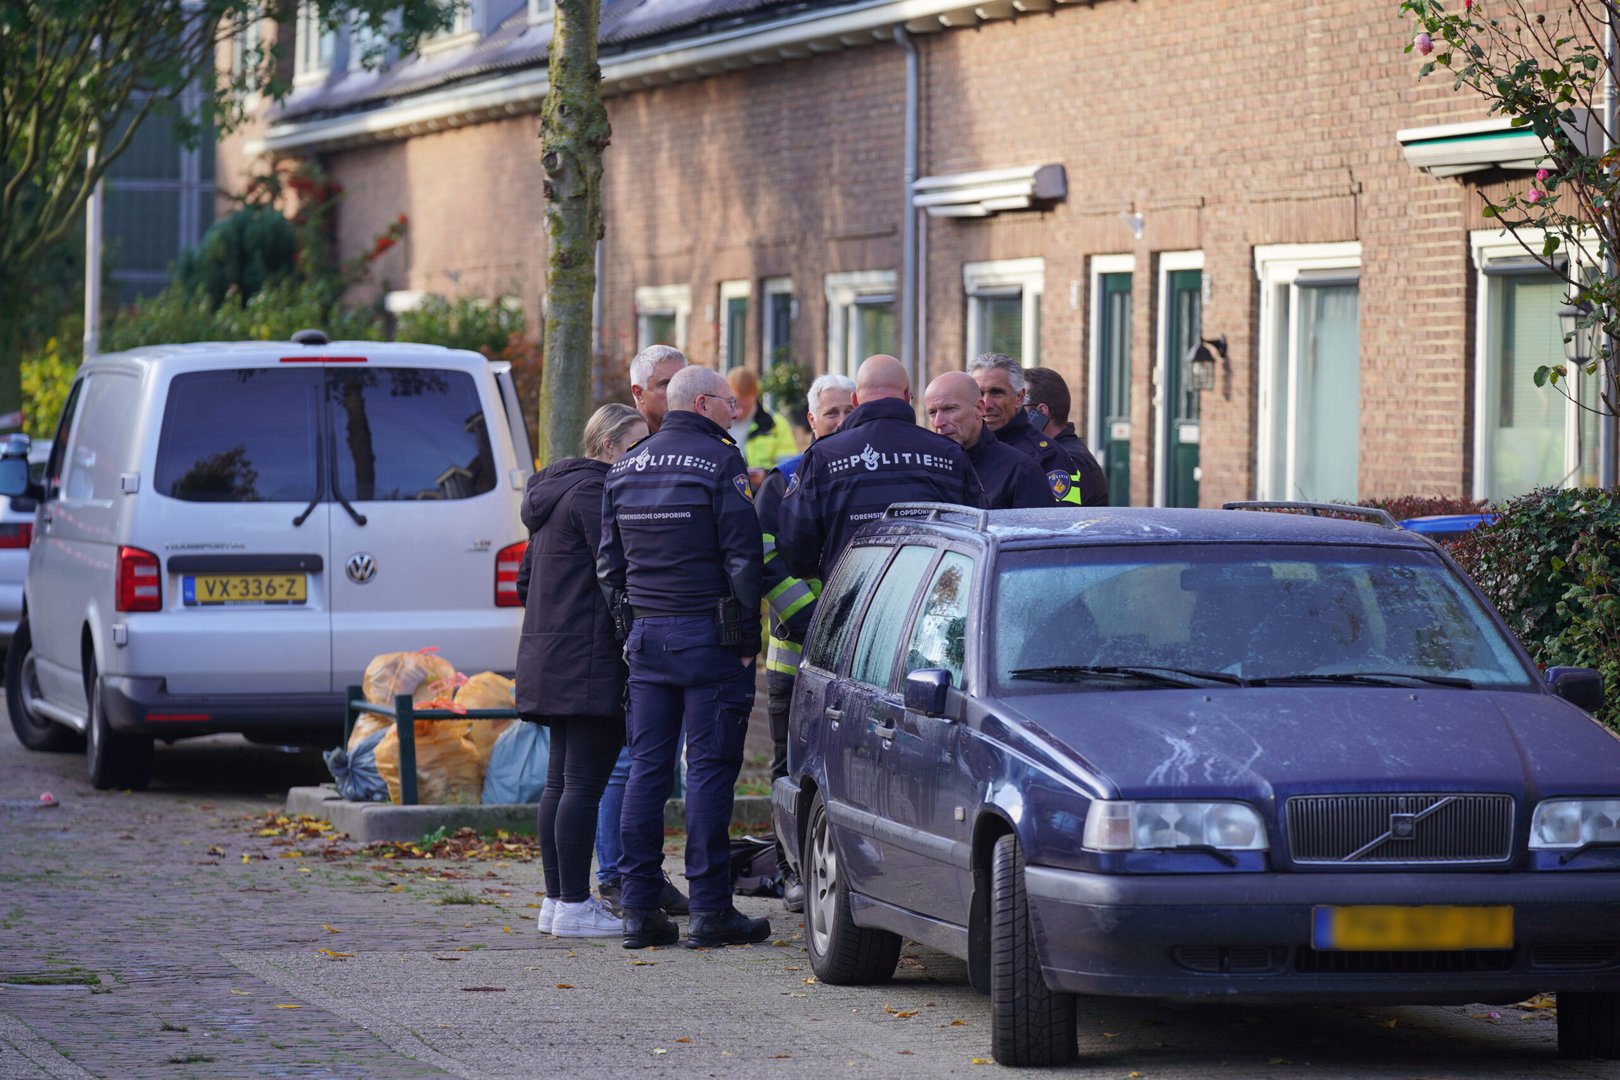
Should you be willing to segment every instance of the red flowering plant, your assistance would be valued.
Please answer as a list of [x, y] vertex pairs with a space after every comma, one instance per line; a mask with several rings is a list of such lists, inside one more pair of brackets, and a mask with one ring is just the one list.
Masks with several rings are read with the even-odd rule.
[[1544, 152], [1529, 178], [1499, 202], [1481, 192], [1482, 216], [1497, 221], [1537, 261], [1568, 284], [1570, 302], [1582, 313], [1575, 334], [1593, 346], [1577, 350], [1578, 363], [1540, 366], [1533, 375], [1537, 386], [1552, 385], [1567, 396], [1574, 396], [1569, 384], [1583, 372], [1591, 381], [1591, 390], [1578, 395], [1579, 406], [1612, 417], [1620, 414], [1620, 383], [1616, 369], [1616, 340], [1620, 338], [1620, 278], [1614, 262], [1620, 237], [1619, 151], [1612, 149], [1620, 137], [1604, 110], [1604, 84], [1612, 81], [1615, 58], [1604, 49], [1604, 28], [1620, 15], [1616, 0], [1570, 0], [1558, 5], [1520, 0], [1459, 0], [1454, 6], [1433, 0], [1401, 0], [1400, 10], [1416, 30], [1404, 51], [1420, 56], [1419, 79], [1444, 71], [1453, 75], [1453, 88], [1479, 94], [1492, 114], [1507, 118], [1509, 127], [1533, 134]]

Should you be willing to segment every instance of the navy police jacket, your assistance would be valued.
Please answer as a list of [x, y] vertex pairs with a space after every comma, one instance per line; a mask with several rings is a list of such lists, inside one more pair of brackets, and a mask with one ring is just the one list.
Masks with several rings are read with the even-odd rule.
[[1048, 505], [1063, 503], [1080, 503], [1080, 494], [1070, 474], [1070, 456], [1052, 440], [1034, 427], [1023, 409], [1017, 409], [1011, 420], [995, 433], [999, 441], [1033, 458], [1046, 478], [1052, 501]]
[[741, 452], [725, 431], [696, 412], [670, 411], [658, 432], [632, 446], [608, 472], [603, 495], [602, 539], [597, 554], [597, 573], [605, 595], [624, 589], [633, 608], [695, 615], [715, 612], [718, 600], [730, 592], [745, 615], [739, 656], [758, 654], [760, 639], [759, 610], [761, 599], [762, 534], [751, 500], [746, 467]]
[[1078, 476], [1081, 501], [1084, 506], [1105, 506], [1109, 504], [1109, 485], [1104, 469], [1077, 434], [1072, 423], [1065, 425], [1053, 439], [1071, 458], [1071, 478]]
[[892, 503], [930, 501], [983, 507], [983, 488], [965, 452], [954, 441], [916, 425], [912, 405], [899, 399], [885, 398], [860, 404], [848, 415], [837, 432], [814, 442], [803, 456], [778, 508], [777, 546], [795, 577], [824, 579], [857, 528], [865, 522], [878, 519]]
[[1053, 492], [1045, 475], [1033, 459], [999, 440], [989, 428], [984, 427], [976, 444], [965, 450], [984, 487], [986, 509], [993, 509], [1049, 507], [1053, 505]]

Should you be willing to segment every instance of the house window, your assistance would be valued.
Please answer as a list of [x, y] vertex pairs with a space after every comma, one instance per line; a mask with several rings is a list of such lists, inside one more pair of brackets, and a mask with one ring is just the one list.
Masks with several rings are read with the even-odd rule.
[[1129, 255], [1102, 255], [1091, 258], [1091, 329], [1089, 445], [1107, 475], [1111, 504], [1128, 505], [1130, 495], [1132, 340], [1134, 257]]
[[963, 265], [964, 286], [967, 298], [967, 361], [987, 351], [1008, 355], [1025, 366], [1039, 366], [1040, 306], [1044, 283], [1044, 260], [1039, 258], [969, 263]]
[[324, 78], [331, 70], [337, 46], [336, 28], [324, 23], [318, 4], [305, 0], [298, 7], [295, 26], [294, 83], [308, 83]]
[[347, 69], [352, 71], [365, 69], [368, 65], [373, 69], [379, 68], [391, 58], [389, 50], [389, 34], [398, 29], [398, 12], [390, 12], [385, 17], [384, 29], [373, 29], [362, 15], [357, 13], [349, 26], [347, 48]]
[[231, 70], [234, 79], [250, 81], [264, 62], [262, 38], [262, 21], [257, 11], [247, 11], [237, 16], [236, 29], [230, 40]]
[[552, 21], [554, 12], [554, 5], [553, 0], [528, 0], [528, 20], [531, 25]]
[[748, 281], [721, 282], [720, 288], [719, 351], [725, 370], [746, 365], [747, 361], [746, 351], [748, 311], [751, 288]]
[[[1525, 254], [1521, 239], [1534, 251], [1542, 248], [1540, 232], [1521, 231], [1520, 238], [1496, 230], [1483, 230], [1470, 235], [1479, 301], [1476, 316], [1475, 399], [1476, 417], [1474, 495], [1498, 501], [1543, 486], [1596, 486], [1598, 431], [1596, 414], [1578, 404], [1597, 398], [1593, 378], [1582, 373], [1565, 385], [1573, 397], [1552, 386], [1535, 387], [1534, 372], [1540, 366], [1564, 363], [1564, 345], [1558, 313], [1568, 294], [1568, 282]], [[1593, 265], [1586, 252], [1576, 249], [1577, 268]]]
[[762, 368], [767, 370], [775, 364], [792, 362], [791, 343], [791, 326], [795, 313], [796, 303], [793, 297], [792, 278], [767, 278], [763, 284], [764, 301], [761, 309], [762, 327]]
[[828, 372], [850, 374], [866, 357], [877, 354], [895, 354], [897, 347], [895, 291], [897, 278], [893, 271], [865, 271], [850, 273], [828, 274], [825, 279], [825, 291], [828, 307]]
[[638, 352], [654, 344], [665, 344], [684, 350], [686, 346], [687, 330], [691, 309], [690, 287], [685, 285], [639, 286], [635, 294], [637, 325]]
[[1359, 295], [1360, 243], [1260, 246], [1255, 249], [1255, 264], [1260, 283], [1259, 417], [1257, 447], [1257, 486], [1260, 499], [1351, 500], [1357, 498], [1360, 418]]

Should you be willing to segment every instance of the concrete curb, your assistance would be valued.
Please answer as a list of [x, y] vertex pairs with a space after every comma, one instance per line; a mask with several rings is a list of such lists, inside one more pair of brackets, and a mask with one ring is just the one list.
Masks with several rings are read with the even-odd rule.
[[[358, 843], [415, 840], [442, 827], [451, 831], [467, 826], [482, 831], [504, 828], [533, 830], [537, 809], [536, 804], [447, 805], [402, 806], [385, 803], [350, 802], [339, 797], [333, 785], [290, 788], [286, 803], [287, 814], [304, 814], [330, 821], [337, 830], [347, 833]], [[769, 796], [737, 796], [733, 804], [732, 829], [768, 834], [772, 828]], [[665, 827], [684, 828], [685, 810], [684, 799], [671, 799], [665, 806]]]

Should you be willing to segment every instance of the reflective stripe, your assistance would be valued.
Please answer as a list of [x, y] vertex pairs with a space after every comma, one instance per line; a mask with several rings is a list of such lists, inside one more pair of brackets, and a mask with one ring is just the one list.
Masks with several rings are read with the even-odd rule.
[[1062, 504], [1083, 505], [1080, 484], [1081, 478], [1079, 472], [1069, 473], [1070, 482], [1069, 489], [1062, 498], [1057, 501]]
[[784, 623], [793, 614], [815, 599], [815, 595], [806, 581], [789, 577], [768, 593], [766, 599], [773, 617]]
[[769, 640], [766, 661], [766, 669], [790, 675], [796, 674], [802, 655], [801, 645], [772, 636]]

